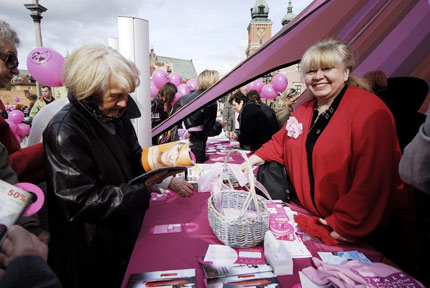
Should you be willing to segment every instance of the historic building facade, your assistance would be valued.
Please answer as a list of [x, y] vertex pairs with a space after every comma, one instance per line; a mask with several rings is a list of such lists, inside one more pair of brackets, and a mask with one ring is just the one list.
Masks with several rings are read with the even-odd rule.
[[[248, 46], [246, 52], [246, 56], [248, 57], [255, 53], [258, 49], [272, 37], [272, 26], [273, 22], [269, 19], [269, 7], [265, 0], [257, 0], [251, 10], [251, 20], [248, 26]], [[282, 73], [286, 75], [288, 80], [288, 88], [294, 88], [301, 94], [304, 90], [305, 86], [301, 76], [301, 70], [298, 63], [270, 73], [261, 78], [265, 84], [271, 83], [272, 77], [279, 73]], [[288, 25], [293, 20], [296, 15], [293, 12], [292, 0], [288, 0], [287, 12], [281, 22], [283, 26]]]

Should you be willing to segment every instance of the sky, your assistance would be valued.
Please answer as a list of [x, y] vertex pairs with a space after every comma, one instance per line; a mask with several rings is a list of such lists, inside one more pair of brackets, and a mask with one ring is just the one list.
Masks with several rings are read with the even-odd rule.
[[[124, 16], [135, 17], [148, 20], [149, 26], [149, 45], [157, 55], [182, 59], [192, 60], [198, 74], [205, 69], [217, 70], [223, 76], [245, 59], [248, 37], [247, 27], [251, 19], [250, 8], [254, 6], [256, 0], [92, 0], [39, 0], [39, 4], [49, 9], [42, 14], [43, 19], [41, 23], [43, 46], [53, 49], [64, 56], [83, 45], [91, 43], [101, 43], [107, 45], [109, 37], [118, 38], [117, 21], [117, 16]], [[30, 13], [23, 5], [33, 3], [34, 0], [0, 0], [0, 19], [9, 23], [18, 33], [21, 43], [18, 47], [20, 69], [27, 69], [26, 58], [30, 51], [36, 47], [35, 29]], [[282, 28], [281, 20], [287, 12], [288, 0], [265, 0], [269, 7], [269, 17], [272, 21], [272, 37]], [[298, 14], [313, 0], [293, 0], [293, 14]]]

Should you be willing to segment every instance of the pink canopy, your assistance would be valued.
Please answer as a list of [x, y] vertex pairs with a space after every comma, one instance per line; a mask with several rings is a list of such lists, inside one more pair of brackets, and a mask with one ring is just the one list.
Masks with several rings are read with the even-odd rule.
[[430, 81], [430, 6], [427, 0], [372, 0], [368, 1], [322, 0], [315, 0], [291, 22], [285, 26], [253, 55], [242, 62], [218, 82], [152, 130], [153, 137], [168, 129], [201, 107], [223, 96], [241, 86], [270, 72], [299, 62], [302, 56], [308, 47], [320, 39], [333, 36], [347, 41], [358, 55], [358, 63], [355, 73], [360, 76], [371, 70], [383, 70], [388, 77], [411, 76]]

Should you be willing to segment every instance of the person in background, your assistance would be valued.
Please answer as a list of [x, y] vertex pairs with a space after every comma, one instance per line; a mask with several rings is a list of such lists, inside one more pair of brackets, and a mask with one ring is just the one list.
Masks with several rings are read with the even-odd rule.
[[[215, 101], [198, 110], [185, 119], [178, 127], [178, 134], [181, 128], [185, 128], [185, 133], [183, 134], [188, 136], [192, 144], [191, 149], [195, 156], [197, 163], [202, 163], [206, 161], [206, 144], [208, 137], [219, 135], [226, 123], [216, 119], [217, 115], [217, 102]], [[179, 109], [196, 98], [219, 80], [219, 73], [214, 70], [205, 70], [198, 75], [198, 90], [190, 94], [182, 96], [175, 104], [172, 113], [176, 112]]]
[[67, 97], [59, 99], [47, 106], [36, 114], [36, 115], [32, 121], [31, 129], [28, 138], [28, 145], [34, 145], [40, 143], [42, 140], [42, 136], [45, 129], [52, 117], [61, 110], [63, 106], [70, 102]]
[[155, 184], [163, 185], [183, 197], [192, 194], [192, 185], [181, 179], [172, 177], [164, 171], [156, 173], [145, 181], [139, 180], [129, 184], [129, 181], [145, 172], [141, 162], [142, 149], [139, 144], [131, 119], [141, 116], [139, 109], [129, 93], [133, 92], [139, 83], [139, 73], [135, 65], [114, 49], [98, 44], [90, 44], [77, 49], [68, 57], [63, 66], [63, 73], [70, 103], [66, 104], [51, 120], [43, 134], [46, 161], [49, 221], [51, 235], [49, 263], [58, 276], [64, 287], [120, 287], [130, 257], [146, 210], [149, 203], [150, 193], [157, 190]]
[[294, 109], [294, 106], [297, 100], [298, 96], [299, 96], [297, 92], [294, 88], [289, 88], [291, 89], [287, 89], [279, 96], [272, 103], [272, 108], [275, 113], [278, 123], [279, 127], [283, 127], [287, 121]]
[[372, 91], [385, 102], [387, 101], [388, 82], [386, 74], [382, 71], [380, 70], [371, 70], [373, 71], [369, 71], [363, 75], [363, 79], [367, 81], [371, 87]]
[[230, 139], [234, 137], [235, 119], [235, 111], [233, 107], [229, 101], [228, 100], [230, 96], [231, 95], [226, 95], [227, 100], [224, 103], [223, 111], [222, 113], [223, 117], [223, 121], [226, 122], [226, 126], [224, 127], [224, 131], [225, 137], [226, 137]]
[[242, 92], [238, 91], [230, 97], [229, 101], [236, 111], [239, 112], [239, 128], [240, 132], [237, 138], [240, 144], [240, 148], [254, 151], [261, 147], [264, 143], [270, 140], [272, 136], [277, 130], [277, 124], [275, 128], [264, 113], [259, 105], [249, 100]]
[[422, 246], [421, 254], [422, 258], [416, 265], [418, 266], [418, 273], [421, 281], [426, 285], [430, 285], [430, 276], [428, 272], [430, 271], [430, 264], [428, 260], [430, 256], [430, 248], [428, 244], [430, 243], [430, 217], [428, 211], [430, 200], [430, 115], [427, 115], [425, 122], [422, 124], [413, 140], [405, 147], [403, 156], [400, 161], [399, 170], [400, 176], [403, 181], [415, 188], [415, 207], [417, 215], [417, 222], [419, 229], [419, 234]]
[[48, 255], [48, 248], [46, 244], [42, 242], [36, 237], [18, 225], [9, 226], [7, 237], [2, 243], [0, 251], [0, 288], [21, 287], [36, 287], [57, 288], [62, 287], [57, 277], [46, 262]]
[[[16, 173], [19, 181], [24, 182], [39, 183], [45, 180], [43, 156], [43, 148], [42, 144], [30, 146], [22, 149], [14, 133], [10, 128], [5, 118], [0, 115], [0, 142], [5, 146], [8, 151], [10, 160], [9, 164]], [[20, 42], [16, 33], [7, 22], [0, 20], [0, 88], [5, 88], [14, 76], [19, 74], [18, 65], [17, 51], [16, 47]], [[5, 111], [5, 107], [0, 99], [0, 110]]]
[[35, 103], [32, 107], [30, 111], [29, 116], [32, 118], [34, 118], [39, 111], [47, 105], [53, 102], [55, 99], [52, 95], [51, 87], [44, 85], [41, 90], [42, 91], [42, 95], [39, 99], [35, 101]]
[[[177, 92], [177, 88], [174, 84], [170, 83], [165, 83], [161, 88], [155, 97], [151, 101], [151, 114], [152, 128], [156, 127], [159, 124], [165, 120], [170, 114], [172, 110], [172, 104], [174, 99]], [[163, 133], [162, 137], [154, 137], [152, 140], [152, 145], [163, 144], [159, 141], [164, 138], [161, 142], [167, 142], [171, 139], [166, 139], [167, 135]]]
[[250, 90], [246, 95], [249, 101], [253, 102], [258, 105], [259, 105], [261, 110], [265, 115], [269, 121], [270, 125], [271, 125], [276, 128], [276, 133], [279, 129], [279, 126], [277, 120], [276, 115], [273, 109], [266, 104], [261, 101], [261, 98], [259, 94], [256, 90]]
[[401, 189], [402, 185], [397, 169], [401, 154], [397, 138], [394, 120], [390, 111], [378, 97], [367, 91], [369, 87], [365, 81], [358, 78], [352, 74], [355, 62], [351, 48], [343, 41], [333, 38], [318, 41], [306, 51], [301, 61], [301, 65], [306, 86], [313, 99], [304, 103], [293, 112], [286, 125], [265, 144], [250, 157], [251, 165], [260, 165], [267, 161], [277, 161], [284, 164], [300, 203], [308, 210], [319, 217], [321, 223], [331, 229], [330, 235], [334, 240], [350, 242], [367, 237], [384, 223], [390, 210], [390, 202], [394, 191]]

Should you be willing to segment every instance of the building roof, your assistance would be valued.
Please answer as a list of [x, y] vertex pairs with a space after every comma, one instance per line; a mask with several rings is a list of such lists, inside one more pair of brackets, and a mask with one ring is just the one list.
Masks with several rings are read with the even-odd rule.
[[193, 63], [192, 60], [187, 60], [169, 57], [160, 56], [156, 55], [156, 61], [159, 63], [165, 63], [172, 66], [172, 71], [179, 73], [183, 79], [196, 79], [197, 77], [197, 73]]
[[291, 21], [296, 17], [296, 14], [292, 13], [292, 10], [293, 8], [291, 0], [290, 0], [288, 6], [287, 12], [285, 16], [283, 17], [282, 22], [281, 22], [283, 26], [287, 24]]
[[254, 5], [252, 9], [251, 7], [251, 17], [252, 19], [257, 18], [268, 18], [269, 11], [269, 7], [265, 1], [266, 0], [257, 0]]

